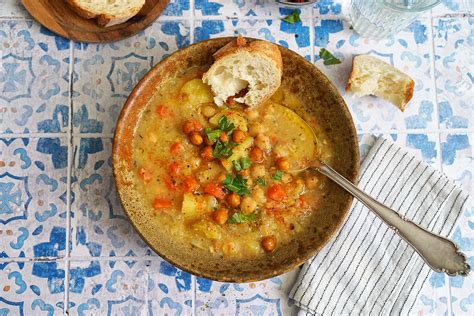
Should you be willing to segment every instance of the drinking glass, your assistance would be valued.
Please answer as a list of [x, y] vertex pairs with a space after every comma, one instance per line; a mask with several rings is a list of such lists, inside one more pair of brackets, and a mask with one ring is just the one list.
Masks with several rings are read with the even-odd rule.
[[428, 0], [350, 0], [348, 13], [350, 21], [353, 27], [361, 36], [376, 39], [382, 39], [397, 33], [406, 27], [424, 12], [439, 4], [442, 1]]

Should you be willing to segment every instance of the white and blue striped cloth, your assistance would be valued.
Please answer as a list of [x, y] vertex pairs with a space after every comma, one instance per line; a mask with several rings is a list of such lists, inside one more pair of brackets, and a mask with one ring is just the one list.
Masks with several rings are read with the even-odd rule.
[[[407, 315], [412, 311], [417, 297], [430, 273], [430, 269], [411, 247], [390, 229], [377, 217], [359, 202], [355, 200], [347, 218], [334, 240], [330, 241], [319, 253], [304, 265], [296, 282], [289, 295], [301, 309], [301, 315]], [[469, 195], [440, 172], [423, 162], [419, 161], [390, 141], [380, 137], [371, 149], [362, 165], [359, 187], [382, 203], [431, 231], [444, 236], [450, 235], [467, 202]]]

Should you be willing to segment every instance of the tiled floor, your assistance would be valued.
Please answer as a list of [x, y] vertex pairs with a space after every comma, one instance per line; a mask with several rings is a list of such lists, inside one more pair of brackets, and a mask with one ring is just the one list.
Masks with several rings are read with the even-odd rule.
[[[378, 42], [361, 38], [352, 29], [342, 14], [344, 7], [342, 1], [322, 0], [313, 7], [304, 8], [301, 13], [302, 22], [291, 25], [280, 20], [290, 10], [279, 8], [271, 0], [173, 0], [164, 14], [150, 27], [134, 37], [115, 43], [101, 45], [74, 43], [56, 36], [33, 21], [17, 0], [0, 0], [0, 245], [0, 314], [17, 315], [46, 314], [141, 315], [288, 315], [298, 313], [286, 296], [298, 270], [267, 281], [245, 284], [227, 284], [197, 278], [179, 270], [157, 256], [142, 242], [125, 218], [116, 195], [111, 174], [111, 139], [118, 114], [131, 89], [152, 66], [177, 49], [208, 38], [240, 34], [269, 40], [294, 50], [314, 63], [333, 81], [347, 101], [358, 130], [362, 156], [366, 154], [376, 135], [383, 134], [443, 171], [473, 193], [474, 143], [474, 5], [472, 0], [447, 0], [395, 37]], [[357, 99], [345, 94], [344, 87], [353, 54], [368, 53], [383, 59], [410, 74], [416, 81], [415, 96], [405, 113], [375, 98]], [[418, 314], [474, 315], [474, 278], [449, 278], [433, 272], [417, 299], [416, 310]], [[474, 208], [471, 203], [452, 236], [474, 264]], [[325, 66], [318, 59], [320, 48], [326, 48], [343, 61], [340, 65]]]

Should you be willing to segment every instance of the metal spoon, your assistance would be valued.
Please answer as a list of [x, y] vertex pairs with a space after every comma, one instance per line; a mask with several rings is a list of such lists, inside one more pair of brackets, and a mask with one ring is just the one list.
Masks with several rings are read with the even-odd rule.
[[328, 177], [365, 205], [369, 209], [373, 212], [413, 248], [434, 271], [439, 272], [443, 272], [451, 276], [461, 275], [466, 276], [470, 273], [471, 267], [467, 262], [466, 257], [459, 249], [455, 243], [448, 239], [433, 233], [412, 222], [376, 200], [359, 189], [349, 181], [325, 163], [321, 161], [317, 165], [307, 168], [310, 170], [314, 170]]
[[[359, 189], [329, 166], [325, 162], [316, 160], [311, 150], [306, 150], [303, 157], [299, 156], [293, 161], [299, 161], [308, 162], [310, 163], [291, 167], [293, 172], [297, 172], [305, 169], [316, 171], [328, 177], [343, 188], [362, 203], [373, 212], [411, 246], [415, 249], [415, 250], [434, 271], [439, 272], [443, 272], [451, 276], [461, 275], [462, 276], [467, 276], [471, 269], [467, 262], [466, 257], [452, 241], [448, 239], [430, 232], [407, 219], [388, 207], [377, 201]], [[312, 128], [300, 116], [290, 109], [282, 106], [275, 106], [275, 110], [280, 112], [282, 118], [286, 118], [288, 122], [302, 126], [301, 131], [305, 134], [305, 141], [312, 140], [315, 144], [316, 137]]]

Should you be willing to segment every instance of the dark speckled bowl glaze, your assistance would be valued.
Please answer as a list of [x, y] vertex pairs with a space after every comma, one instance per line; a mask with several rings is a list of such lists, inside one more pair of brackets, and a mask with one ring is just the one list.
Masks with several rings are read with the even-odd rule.
[[[178, 243], [160, 233], [150, 220], [150, 213], [144, 211], [148, 208], [135, 188], [132, 166], [132, 149], [135, 131], [141, 115], [160, 84], [179, 75], [189, 67], [210, 65], [213, 61], [212, 54], [234, 38], [217, 38], [192, 45], [176, 52], [156, 65], [139, 83], [129, 97], [122, 111], [115, 130], [113, 153], [113, 169], [117, 190], [126, 213], [135, 229], [154, 251], [162, 257], [178, 267], [195, 275], [224, 282], [246, 282], [266, 279], [286, 272], [302, 264], [317, 253], [333, 236], [344, 220], [351, 204], [352, 198], [334, 183], [328, 181], [328, 193], [322, 200], [319, 212], [314, 212], [314, 225], [300, 233], [286, 246], [279, 247], [272, 253], [251, 259], [231, 259], [210, 255], [207, 251]], [[356, 181], [359, 169], [359, 155], [356, 131], [349, 111], [343, 99], [331, 82], [315, 66], [293, 51], [280, 47], [283, 59], [283, 71], [282, 86], [294, 93], [303, 101], [306, 110], [316, 115], [319, 124], [324, 130], [335, 153], [330, 165], [352, 182]]]

